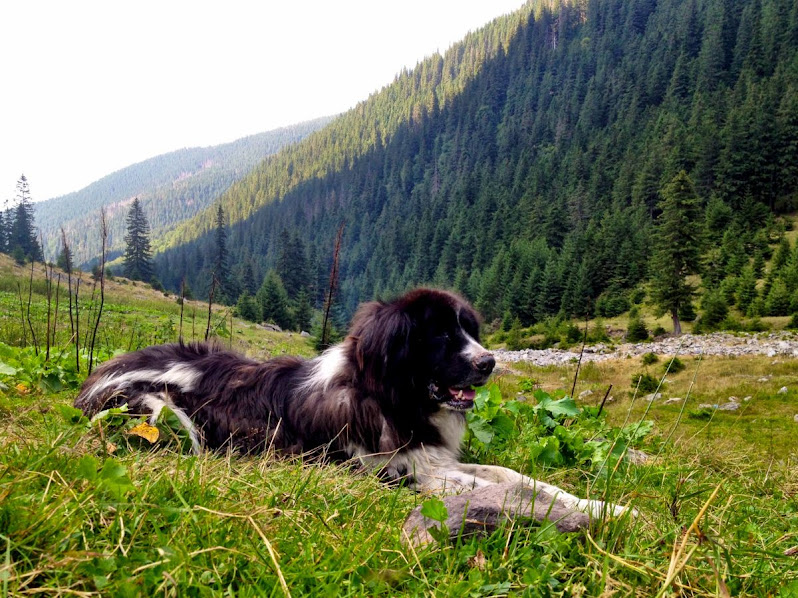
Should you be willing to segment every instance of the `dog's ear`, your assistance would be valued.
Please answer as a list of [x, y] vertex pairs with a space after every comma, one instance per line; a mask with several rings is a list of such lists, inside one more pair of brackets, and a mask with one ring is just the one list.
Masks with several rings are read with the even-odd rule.
[[405, 313], [396, 305], [374, 302], [363, 305], [354, 317], [349, 336], [354, 347], [354, 358], [363, 383], [369, 391], [378, 393], [406, 384], [412, 374], [407, 366], [410, 353], [410, 336], [412, 328], [412, 321], [409, 315]]

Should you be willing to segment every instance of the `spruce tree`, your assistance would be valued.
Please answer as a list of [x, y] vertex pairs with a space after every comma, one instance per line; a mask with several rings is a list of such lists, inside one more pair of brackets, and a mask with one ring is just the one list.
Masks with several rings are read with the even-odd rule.
[[291, 328], [292, 322], [288, 307], [289, 303], [287, 293], [281, 279], [275, 271], [271, 270], [267, 275], [262, 284], [256, 296], [261, 309], [261, 316], [264, 321], [270, 321], [285, 329]]
[[306, 252], [304, 244], [298, 236], [291, 234], [284, 228], [279, 237], [280, 248], [277, 261], [276, 270], [284, 285], [290, 299], [295, 300], [301, 291], [308, 287], [308, 269]]
[[126, 218], [127, 230], [125, 237], [126, 246], [123, 265], [123, 273], [128, 278], [149, 283], [153, 281], [153, 267], [150, 242], [149, 238], [150, 228], [139, 199], [135, 198]]
[[681, 326], [679, 318], [679, 309], [691, 300], [695, 290], [686, 280], [687, 275], [697, 273], [700, 263], [700, 257], [702, 224], [700, 203], [692, 182], [685, 171], [681, 171], [662, 191], [661, 211], [655, 232], [655, 249], [651, 264], [652, 287], [651, 288], [652, 298], [659, 307], [671, 314], [675, 334], [681, 334]]
[[236, 311], [238, 316], [245, 320], [253, 322], [258, 322], [260, 319], [260, 306], [254, 297], [246, 290], [240, 295], [240, 296], [236, 305]]
[[215, 253], [214, 258], [213, 271], [223, 296], [228, 301], [234, 301], [236, 293], [232, 288], [229, 265], [229, 257], [227, 247], [227, 230], [224, 209], [220, 201], [217, 208], [215, 234]]
[[8, 213], [6, 219], [6, 227], [8, 231], [7, 246], [9, 253], [23, 254], [26, 260], [39, 261], [43, 260], [42, 250], [38, 241], [34, 221], [34, 212], [28, 182], [24, 174], [22, 174], [16, 185], [17, 193], [16, 198], [17, 204], [8, 223]]

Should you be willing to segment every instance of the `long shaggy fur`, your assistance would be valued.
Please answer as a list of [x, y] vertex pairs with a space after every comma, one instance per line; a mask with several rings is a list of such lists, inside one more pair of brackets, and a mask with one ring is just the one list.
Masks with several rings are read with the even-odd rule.
[[[75, 404], [90, 416], [107, 407], [127, 403], [132, 413], [150, 414], [167, 405], [188, 420], [198, 443], [213, 449], [229, 446], [250, 453], [269, 447], [292, 454], [323, 450], [332, 458], [384, 456], [386, 463], [399, 453], [425, 447], [434, 452], [444, 450], [456, 458], [464, 423], [463, 409], [470, 406], [469, 386], [484, 383], [493, 368], [493, 357], [478, 344], [478, 316], [461, 297], [439, 290], [421, 289], [388, 303], [378, 301], [361, 306], [344, 341], [313, 360], [282, 357], [260, 362], [207, 343], [171, 344], [151, 347], [113, 359], [94, 371], [84, 384]], [[463, 388], [466, 396], [458, 404], [455, 394]], [[394, 475], [407, 475], [407, 463]]]
[[403, 479], [414, 488], [438, 492], [449, 492], [509, 481], [543, 487], [575, 508], [597, 514], [606, 507], [602, 502], [584, 500], [505, 468], [459, 463], [460, 444], [465, 428], [464, 412], [474, 405], [474, 387], [485, 384], [495, 365], [494, 357], [479, 344], [479, 316], [465, 300], [450, 292], [420, 288], [389, 302], [366, 303], [357, 311], [345, 340], [313, 360], [282, 356], [262, 363], [208, 343], [172, 344], [151, 347], [112, 359], [94, 371], [86, 380], [74, 404], [91, 417], [104, 408], [127, 403], [130, 412], [155, 417], [168, 405], [190, 432], [195, 448], [222, 449], [228, 447], [251, 454], [269, 448], [285, 454], [321, 453], [335, 460], [355, 459], [389, 479]]

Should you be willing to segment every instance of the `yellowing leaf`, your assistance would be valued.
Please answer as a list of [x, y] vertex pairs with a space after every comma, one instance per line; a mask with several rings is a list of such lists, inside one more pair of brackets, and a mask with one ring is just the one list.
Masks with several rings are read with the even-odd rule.
[[18, 383], [15, 388], [21, 394], [27, 394], [31, 391], [30, 390], [25, 384], [21, 383]]
[[142, 422], [134, 427], [129, 431], [130, 434], [138, 436], [145, 439], [152, 444], [158, 440], [159, 436], [159, 431], [157, 427], [152, 426], [146, 422]]

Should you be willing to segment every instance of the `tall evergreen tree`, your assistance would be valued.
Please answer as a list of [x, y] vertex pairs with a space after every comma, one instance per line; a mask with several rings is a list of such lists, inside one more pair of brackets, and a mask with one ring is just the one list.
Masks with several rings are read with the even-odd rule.
[[663, 199], [660, 204], [661, 213], [657, 220], [655, 235], [655, 250], [651, 260], [652, 297], [656, 304], [671, 315], [675, 334], [681, 334], [681, 326], [679, 318], [679, 310], [691, 300], [695, 290], [686, 280], [687, 275], [697, 272], [700, 265], [701, 238], [702, 228], [700, 203], [692, 182], [685, 171], [681, 171], [662, 191]]
[[127, 232], [125, 238], [126, 248], [124, 256], [123, 271], [125, 276], [133, 280], [138, 280], [150, 283], [153, 279], [153, 267], [150, 242], [149, 238], [150, 228], [139, 199], [135, 198], [126, 218]]
[[215, 233], [215, 249], [213, 267], [213, 272], [225, 300], [229, 302], [235, 301], [236, 295], [232, 287], [229, 264], [229, 258], [227, 246], [227, 240], [228, 234], [224, 209], [220, 201], [217, 207]]
[[283, 283], [290, 299], [295, 300], [301, 291], [308, 288], [308, 269], [307, 258], [304, 244], [296, 234], [291, 234], [284, 228], [279, 237], [280, 247], [276, 267], [277, 272]]
[[8, 236], [7, 223], [6, 216], [4, 211], [0, 211], [0, 253], [8, 253], [8, 249], [7, 242]]
[[263, 320], [272, 322], [284, 329], [289, 329], [292, 325], [287, 292], [278, 274], [272, 269], [265, 278], [257, 294], [257, 299], [261, 309], [261, 316]]
[[8, 232], [7, 244], [9, 253], [20, 253], [28, 260], [39, 261], [43, 260], [42, 250], [38, 242], [34, 220], [34, 212], [27, 179], [23, 173], [16, 185], [16, 206], [13, 211], [11, 222], [6, 224]]

